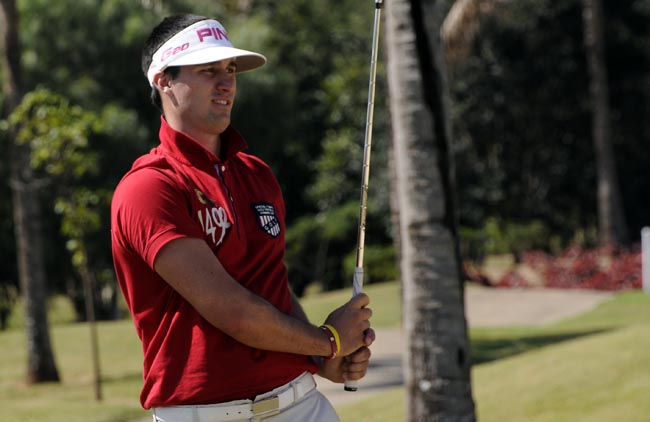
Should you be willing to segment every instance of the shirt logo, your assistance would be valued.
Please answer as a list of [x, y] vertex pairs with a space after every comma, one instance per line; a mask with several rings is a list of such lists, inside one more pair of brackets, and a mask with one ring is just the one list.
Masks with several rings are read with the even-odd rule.
[[[212, 242], [218, 247], [223, 241], [227, 231], [231, 226], [226, 210], [222, 207], [218, 207], [215, 203], [202, 192], [195, 188], [195, 192], [200, 203], [210, 206], [203, 209], [198, 209], [198, 217], [204, 232], [212, 238]], [[219, 231], [219, 236], [217, 240], [217, 231]]]
[[256, 214], [258, 223], [262, 230], [275, 239], [281, 232], [280, 224], [276, 216], [275, 207], [267, 202], [261, 202], [256, 204], [252, 204], [251, 206]]

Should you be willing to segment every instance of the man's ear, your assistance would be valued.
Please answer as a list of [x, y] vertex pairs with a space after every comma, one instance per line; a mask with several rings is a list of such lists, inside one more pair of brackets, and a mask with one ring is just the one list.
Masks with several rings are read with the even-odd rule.
[[172, 79], [170, 75], [164, 72], [160, 72], [155, 74], [153, 78], [153, 83], [155, 87], [159, 89], [162, 93], [168, 92], [171, 88], [171, 83]]

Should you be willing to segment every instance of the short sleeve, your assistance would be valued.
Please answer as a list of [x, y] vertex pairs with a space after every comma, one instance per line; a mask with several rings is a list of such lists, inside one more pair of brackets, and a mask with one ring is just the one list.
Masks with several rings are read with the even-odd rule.
[[152, 269], [156, 256], [165, 244], [177, 238], [190, 237], [203, 238], [203, 233], [197, 223], [192, 219], [189, 199], [181, 184], [163, 170], [151, 168], [145, 168], [130, 173], [121, 181], [114, 193], [111, 208], [112, 232], [113, 242], [122, 247], [140, 256]]

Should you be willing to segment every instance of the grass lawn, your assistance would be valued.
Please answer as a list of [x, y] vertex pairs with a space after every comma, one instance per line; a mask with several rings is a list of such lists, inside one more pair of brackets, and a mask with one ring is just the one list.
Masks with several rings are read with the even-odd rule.
[[[643, 397], [650, 388], [650, 376], [645, 364], [650, 346], [650, 295], [634, 292], [621, 294], [587, 314], [545, 327], [515, 328], [484, 328], [471, 330], [472, 350], [475, 365], [472, 376], [477, 412], [481, 422], [498, 421], [648, 421], [650, 402]], [[24, 336], [19, 328], [0, 333], [0, 403], [0, 421], [41, 422], [109, 422], [146, 420], [149, 414], [140, 408], [138, 399], [141, 382], [141, 356], [140, 345], [131, 321], [100, 323], [99, 331], [104, 401], [94, 402], [88, 327], [84, 324], [62, 323], [53, 326], [51, 332], [56, 359], [63, 383], [27, 387], [23, 382], [25, 367]], [[404, 389], [400, 387], [361, 402], [340, 407], [343, 422], [400, 421], [404, 419]], [[377, 327], [399, 327], [401, 313], [399, 289], [395, 283], [368, 286], [374, 311], [373, 324]], [[321, 322], [332, 308], [348, 299], [350, 290], [307, 296], [303, 302], [312, 321]]]
[[[478, 419], [482, 422], [525, 422], [608, 422], [613, 421], [640, 422], [649, 420], [650, 402], [645, 396], [650, 389], [650, 374], [646, 363], [650, 346], [650, 296], [641, 292], [620, 293], [589, 313], [544, 327], [490, 328], [472, 329], [470, 333], [474, 361], [483, 362], [474, 366], [472, 373], [473, 390]], [[339, 411], [343, 422], [398, 421], [404, 420], [405, 388], [398, 387], [361, 402], [341, 407]]]
[[130, 320], [98, 324], [100, 356], [102, 372], [102, 390], [104, 399], [101, 403], [94, 400], [89, 330], [86, 324], [66, 324], [53, 326], [50, 332], [60, 377], [63, 381], [59, 384], [45, 384], [29, 387], [23, 382], [26, 367], [25, 340], [22, 330], [14, 330], [0, 333], [0, 349], [2, 353], [0, 364], [0, 421], [31, 422], [61, 422], [66, 421], [111, 422], [135, 420], [148, 415], [140, 406], [138, 400], [141, 383], [141, 368], [142, 360], [139, 341]]

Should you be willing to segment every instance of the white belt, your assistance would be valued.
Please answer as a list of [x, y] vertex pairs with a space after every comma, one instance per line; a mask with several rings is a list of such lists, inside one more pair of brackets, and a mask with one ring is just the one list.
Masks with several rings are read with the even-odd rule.
[[294, 380], [269, 392], [256, 396], [254, 400], [239, 400], [220, 404], [162, 407], [153, 409], [153, 422], [223, 422], [254, 418], [261, 419], [275, 415], [286, 408], [297, 402], [316, 387], [316, 383], [311, 373], [305, 372]]

